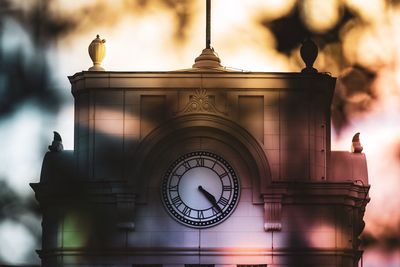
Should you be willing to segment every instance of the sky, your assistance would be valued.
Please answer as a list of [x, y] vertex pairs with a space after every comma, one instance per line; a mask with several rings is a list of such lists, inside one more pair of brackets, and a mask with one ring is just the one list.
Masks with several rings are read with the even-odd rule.
[[[73, 150], [73, 99], [67, 77], [93, 66], [86, 49], [97, 34], [106, 39], [107, 53], [103, 65], [106, 70], [139, 71], [165, 71], [189, 68], [205, 46], [205, 0], [198, 0], [0, 0], [0, 148], [0, 180], [2, 187], [0, 194], [0, 239], [9, 241], [0, 243], [0, 263], [26, 263], [39, 262], [34, 250], [40, 247], [40, 213], [33, 203], [33, 192], [27, 183], [39, 181], [42, 158], [52, 138], [52, 130], [58, 131], [63, 139], [64, 148]], [[350, 150], [352, 136], [358, 131], [368, 162], [371, 200], [365, 214], [366, 227], [363, 234], [368, 243], [380, 244], [365, 255], [364, 266], [398, 266], [400, 262], [400, 198], [396, 198], [400, 184], [400, 49], [400, 1], [370, 0], [251, 0], [212, 0], [212, 45], [226, 67], [238, 70], [285, 72], [298, 72], [304, 67], [299, 55], [299, 47], [305, 37], [312, 37], [319, 47], [319, 55], [314, 66], [321, 72], [327, 72], [338, 78], [332, 109], [332, 150]]]

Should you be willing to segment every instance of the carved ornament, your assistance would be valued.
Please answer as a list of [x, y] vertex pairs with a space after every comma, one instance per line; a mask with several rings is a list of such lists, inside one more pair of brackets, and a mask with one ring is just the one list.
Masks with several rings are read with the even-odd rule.
[[213, 113], [221, 115], [226, 116], [226, 114], [218, 110], [214, 103], [210, 97], [207, 93], [207, 89], [200, 88], [194, 90], [194, 94], [190, 96], [189, 102], [188, 102], [184, 108], [180, 113]]

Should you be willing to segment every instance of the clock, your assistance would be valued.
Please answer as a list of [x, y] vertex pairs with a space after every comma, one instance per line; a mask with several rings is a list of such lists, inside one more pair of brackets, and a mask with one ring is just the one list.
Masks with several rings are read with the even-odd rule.
[[179, 222], [187, 226], [195, 228], [205, 228], [213, 226], [220, 223], [230, 216], [234, 210], [239, 200], [240, 194], [240, 185], [239, 180], [234, 170], [228, 162], [220, 156], [210, 152], [202, 151], [196, 151], [184, 155], [180, 157], [170, 165], [164, 177], [161, 190], [163, 204], [170, 215]]

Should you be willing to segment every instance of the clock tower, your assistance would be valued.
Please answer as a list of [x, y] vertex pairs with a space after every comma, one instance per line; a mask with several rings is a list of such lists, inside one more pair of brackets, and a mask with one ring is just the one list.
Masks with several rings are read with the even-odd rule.
[[39, 183], [31, 184], [43, 214], [43, 227], [42, 247], [38, 252], [42, 260], [42, 266], [172, 266], [356, 266], [362, 254], [358, 238], [364, 226], [363, 216], [368, 199], [368, 181], [366, 160], [357, 137], [353, 142], [353, 152], [332, 151], [330, 144], [330, 108], [336, 79], [313, 68], [318, 49], [310, 39], [304, 42], [301, 51], [306, 67], [299, 73], [276, 73], [232, 71], [221, 66], [221, 61], [208, 44], [190, 69], [162, 72], [125, 72], [105, 71], [101, 66], [105, 42], [97, 37], [88, 48], [95, 66], [69, 77], [75, 102], [74, 151], [62, 150], [61, 139], [57, 134], [44, 159]]

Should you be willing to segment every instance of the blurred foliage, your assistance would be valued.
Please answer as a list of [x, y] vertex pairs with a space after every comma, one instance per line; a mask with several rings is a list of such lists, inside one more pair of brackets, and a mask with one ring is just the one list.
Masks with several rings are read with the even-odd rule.
[[4, 178], [0, 178], [0, 221], [8, 219], [21, 223], [30, 230], [31, 230], [32, 234], [38, 238], [40, 237], [40, 229], [37, 229], [36, 225], [33, 225], [31, 221], [27, 220], [26, 216], [30, 217], [34, 217], [40, 219], [41, 215], [38, 203], [37, 203], [32, 194], [27, 197], [22, 197], [15, 192], [7, 183]]
[[[111, 9], [109, 1], [93, 1], [94, 5], [86, 5], [78, 10], [73, 14], [61, 10], [57, 13], [50, 7], [56, 1], [46, 0], [36, 0], [24, 1], [30, 7], [26, 9], [17, 7], [13, 0], [0, 0], [0, 45], [4, 43], [6, 23], [10, 20], [15, 21], [27, 34], [29, 38], [29, 44], [21, 47], [16, 47], [10, 52], [0, 47], [0, 120], [16, 111], [25, 101], [34, 100], [47, 114], [56, 114], [63, 101], [62, 88], [55, 87], [52, 78], [56, 69], [52, 69], [45, 53], [51, 47], [63, 36], [85, 28], [92, 28], [102, 24], [113, 25], [121, 19], [119, 15], [120, 9]], [[352, 117], [369, 111], [379, 95], [372, 87], [379, 69], [371, 69], [351, 62], [344, 56], [343, 32], [354, 25], [368, 25], [373, 23], [362, 20], [358, 14], [342, 3], [340, 7], [340, 17], [334, 26], [323, 31], [316, 31], [307, 26], [302, 16], [300, 7], [304, 1], [297, 1], [292, 11], [279, 18], [258, 18], [259, 24], [271, 31], [276, 41], [276, 51], [281, 54], [293, 59], [302, 41], [307, 37], [311, 37], [318, 44], [320, 51], [320, 57], [328, 58], [319, 70], [332, 72], [339, 75], [338, 84], [332, 107], [332, 117], [335, 130], [339, 132], [350, 123]], [[40, 213], [34, 197], [24, 198], [19, 196], [9, 187], [4, 178], [0, 178], [0, 220], [10, 219], [23, 224], [30, 230], [35, 238], [40, 239], [40, 231], [28, 217], [40, 218]], [[121, 6], [125, 12], [129, 12], [138, 16], [156, 4], [168, 9], [178, 18], [175, 23], [175, 35], [176, 43], [186, 43], [188, 36], [187, 32], [196, 11], [192, 0], [152, 0], [125, 0]], [[388, 233], [384, 239], [387, 244], [399, 245], [398, 237], [393, 237], [392, 233]], [[375, 237], [363, 235], [365, 245], [374, 243]], [[396, 1], [385, 1], [386, 5], [393, 6], [400, 3]], [[27, 60], [25, 51], [26, 46], [32, 49]], [[400, 148], [397, 156], [400, 160]]]
[[[11, 29], [6, 29], [7, 24], [12, 19], [18, 22], [17, 26], [24, 28], [29, 35], [30, 43], [12, 47], [5, 51], [5, 47], [0, 47], [0, 117], [8, 115], [16, 110], [22, 104], [28, 100], [33, 100], [37, 102], [40, 107], [49, 112], [56, 112], [62, 101], [59, 91], [51, 86], [51, 71], [44, 52], [56, 36], [56, 31], [52, 30], [52, 35], [42, 33], [41, 30], [53, 27], [53, 23], [43, 21], [44, 16], [38, 15], [38, 11], [35, 8], [27, 17], [19, 10], [13, 9], [9, 1], [0, 0], [0, 31], [0, 43], [6, 46], [7, 36], [5, 36]], [[34, 51], [26, 51], [31, 49]]]

